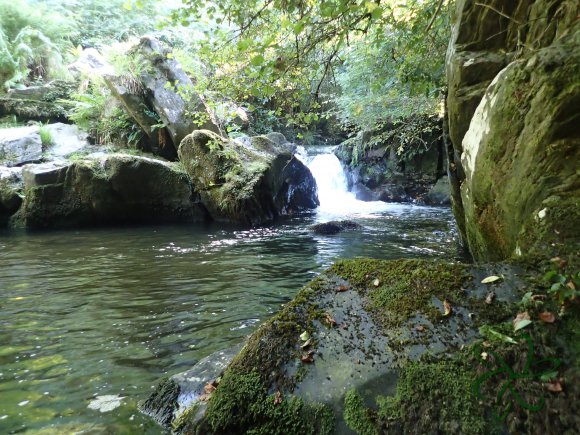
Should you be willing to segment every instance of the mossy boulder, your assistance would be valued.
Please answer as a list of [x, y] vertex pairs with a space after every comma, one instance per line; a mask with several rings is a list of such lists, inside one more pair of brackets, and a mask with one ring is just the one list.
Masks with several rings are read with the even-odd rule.
[[263, 136], [254, 137], [242, 142], [228, 140], [210, 131], [198, 129], [184, 139], [179, 148], [179, 159], [191, 176], [202, 201], [212, 218], [219, 221], [230, 221], [253, 225], [284, 215], [311, 209], [319, 206], [316, 183], [307, 167], [293, 155], [291, 145], [286, 143], [278, 144]]
[[576, 165], [580, 158], [580, 111], [580, 51], [580, 24], [575, 29], [550, 46], [539, 50], [529, 57], [512, 62], [500, 72], [489, 87], [476, 111], [462, 143], [462, 162], [465, 172], [465, 180], [461, 187], [467, 240], [471, 252], [479, 259], [496, 260], [515, 256], [560, 255], [566, 252], [580, 252], [580, 174]]
[[[448, 153], [453, 209], [463, 238], [476, 259], [505, 259], [519, 254], [530, 257], [546, 256], [563, 247], [566, 252], [578, 251], [578, 246], [570, 243], [578, 240], [578, 233], [560, 227], [578, 219], [578, 176], [570, 166], [578, 157], [577, 107], [578, 103], [578, 41], [580, 4], [566, 0], [521, 0], [510, 2], [492, 0], [483, 5], [474, 1], [462, 0], [456, 2], [452, 35], [447, 56], [448, 95], [447, 99], [448, 131], [451, 142]], [[539, 221], [537, 214], [545, 209], [550, 212], [549, 220]]]
[[[492, 425], [485, 404], [481, 405], [471, 391], [481, 361], [461, 350], [482, 338], [477, 328], [489, 322], [510, 321], [517, 309], [515, 304], [524, 288], [518, 269], [500, 265], [471, 266], [424, 260], [393, 260], [356, 259], [340, 261], [301, 290], [294, 300], [252, 334], [240, 352], [226, 368], [224, 374], [210, 382], [217, 387], [209, 393], [202, 405], [193, 403], [172, 426], [176, 433], [334, 433], [346, 430], [345, 423], [359, 433], [381, 433], [381, 427], [389, 427], [388, 433], [409, 432], [420, 416], [422, 433], [433, 433], [439, 430], [463, 433], [485, 433]], [[482, 279], [493, 273], [504, 277], [493, 285], [481, 284]], [[366, 407], [380, 395], [382, 418], [377, 418], [377, 411]], [[428, 418], [418, 414], [428, 406], [437, 418]], [[495, 297], [489, 304], [485, 300], [492, 289]], [[275, 429], [277, 424], [283, 425], [284, 431]]]
[[49, 163], [25, 166], [23, 172], [25, 191], [25, 200], [23, 214], [26, 225], [32, 228], [55, 227], [74, 227], [86, 225], [129, 223], [146, 223], [189, 222], [203, 220], [206, 216], [204, 207], [197, 201], [189, 176], [176, 164], [149, 158], [123, 154], [113, 154], [102, 158], [89, 158], [67, 163]]
[[4, 227], [8, 225], [12, 216], [16, 214], [22, 205], [22, 191], [21, 168], [15, 168], [1, 167], [0, 165], [0, 227]]

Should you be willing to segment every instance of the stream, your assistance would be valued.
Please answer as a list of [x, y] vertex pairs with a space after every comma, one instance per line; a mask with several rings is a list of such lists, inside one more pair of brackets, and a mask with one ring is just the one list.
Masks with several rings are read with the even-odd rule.
[[[340, 164], [328, 148], [318, 148], [303, 156], [317, 180], [321, 205], [315, 212], [278, 220], [273, 224], [251, 229], [212, 223], [200, 225], [124, 227], [42, 232], [0, 231], [0, 433], [59, 434], [81, 432], [95, 434], [161, 434], [161, 428], [137, 411], [137, 402], [145, 398], [161, 377], [184, 371], [209, 354], [239, 343], [295, 295], [308, 282], [337, 259], [364, 256], [385, 259], [407, 257], [458, 258], [458, 251], [452, 214], [449, 209], [358, 201], [348, 192]], [[325, 236], [310, 233], [307, 226], [332, 219], [351, 219], [363, 225], [363, 230]], [[121, 405], [106, 413], [88, 407], [92, 399], [107, 395], [122, 396]]]

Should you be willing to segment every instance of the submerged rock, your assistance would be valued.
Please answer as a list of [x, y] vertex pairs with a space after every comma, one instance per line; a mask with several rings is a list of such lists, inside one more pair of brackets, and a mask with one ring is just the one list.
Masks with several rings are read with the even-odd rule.
[[191, 176], [202, 201], [213, 219], [254, 225], [274, 218], [278, 216], [313, 209], [319, 205], [316, 183], [308, 168], [293, 155], [293, 145], [286, 143], [277, 143], [264, 136], [248, 138], [242, 142], [227, 140], [210, 131], [198, 130], [185, 138], [179, 148], [179, 158]]
[[204, 208], [195, 199], [195, 194], [189, 177], [175, 164], [154, 159], [123, 154], [113, 154], [98, 158], [89, 158], [72, 162], [53, 162], [42, 164], [25, 166], [23, 172], [26, 199], [24, 204], [23, 215], [26, 225], [31, 228], [48, 227], [61, 227], [118, 223], [142, 223], [187, 222], [203, 220], [206, 216]]
[[[414, 368], [414, 363], [427, 353], [438, 362], [424, 367], [424, 382], [436, 381], [442, 367], [448, 367], [445, 376], [461, 376], [461, 387], [470, 390], [473, 379], [461, 362], [447, 360], [448, 354], [459, 353], [461, 348], [480, 337], [478, 327], [486, 321], [507, 319], [511, 305], [517, 298], [515, 290], [521, 283], [511, 267], [467, 266], [420, 260], [383, 261], [366, 259], [340, 261], [304, 288], [295, 299], [255, 332], [227, 368], [206, 404], [194, 403], [172, 426], [177, 433], [269, 433], [277, 427], [282, 434], [331, 433], [346, 431], [345, 423], [357, 431], [357, 413], [367, 415], [364, 406], [354, 407], [358, 397], [365, 403], [373, 403], [377, 395], [385, 396], [386, 403], [396, 390], [400, 376], [407, 376]], [[417, 424], [423, 434], [435, 430], [467, 432], [472, 424], [485, 425], [484, 417], [485, 409], [474, 399], [464, 396], [447, 398], [446, 407], [452, 412], [424, 422], [404, 421], [395, 413], [390, 420], [370, 419], [367, 426], [375, 429], [358, 433], [375, 433], [383, 421], [391, 425], [395, 421], [407, 430]], [[496, 298], [492, 307], [484, 302], [488, 289], [480, 280], [492, 272], [503, 276], [504, 280], [494, 286]], [[429, 404], [439, 391], [434, 389], [415, 401]], [[467, 414], [459, 419], [452, 413], [463, 408]]]
[[312, 225], [309, 230], [317, 234], [322, 234], [326, 235], [335, 234], [341, 232], [345, 230], [357, 230], [362, 228], [362, 226], [355, 222], [347, 220], [340, 221], [331, 221], [323, 223]]

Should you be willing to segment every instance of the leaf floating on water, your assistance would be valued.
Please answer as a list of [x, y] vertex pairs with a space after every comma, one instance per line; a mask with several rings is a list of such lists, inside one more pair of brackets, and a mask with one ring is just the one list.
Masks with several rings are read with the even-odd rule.
[[443, 316], [449, 316], [452, 312], [452, 307], [449, 301], [445, 299], [443, 303], [444, 307], [444, 312]]
[[347, 285], [339, 285], [336, 289], [337, 292], [343, 292], [348, 291], [350, 287]]
[[305, 331], [300, 335], [300, 339], [303, 341], [308, 341], [311, 337], [308, 331]]
[[105, 395], [101, 396], [96, 396], [95, 399], [90, 402], [88, 406], [89, 409], [97, 410], [103, 413], [111, 411], [115, 409], [121, 405], [121, 402], [124, 397], [116, 395]]
[[373, 284], [376, 288], [377, 287], [380, 285], [380, 281], [377, 277], [373, 282]]
[[546, 323], [554, 323], [556, 319], [554, 314], [546, 311], [539, 314], [539, 319]]
[[525, 312], [519, 313], [513, 321], [514, 331], [515, 332], [526, 327], [532, 323], [529, 315], [527, 311]]
[[495, 282], [501, 280], [502, 278], [498, 276], [494, 275], [484, 278], [481, 282], [481, 283], [486, 284]]

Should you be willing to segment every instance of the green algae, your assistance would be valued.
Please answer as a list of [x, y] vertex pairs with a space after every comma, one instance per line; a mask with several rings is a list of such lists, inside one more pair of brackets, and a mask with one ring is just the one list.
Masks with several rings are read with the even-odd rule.
[[365, 406], [362, 396], [355, 390], [350, 390], [345, 396], [344, 404], [345, 404], [343, 416], [346, 423], [352, 430], [361, 435], [378, 435], [377, 424], [377, 419], [376, 412]]
[[330, 271], [347, 280], [363, 295], [367, 297], [367, 307], [384, 326], [394, 326], [399, 325], [418, 311], [423, 311], [429, 318], [434, 319], [443, 316], [441, 312], [431, 304], [432, 295], [442, 301], [447, 300], [451, 303], [457, 303], [465, 298], [464, 291], [462, 287], [467, 278], [465, 265], [421, 260], [391, 260], [356, 259], [352, 260], [341, 260], [331, 267]]

